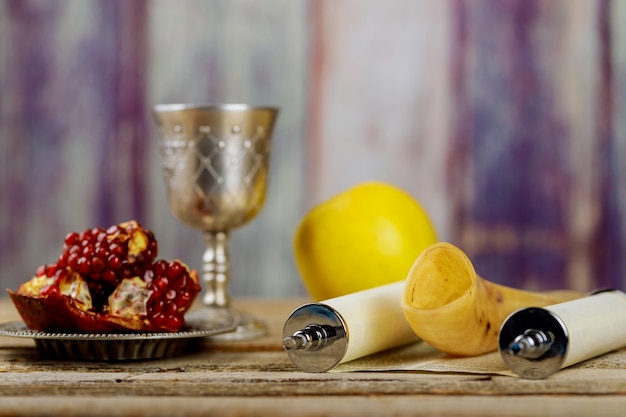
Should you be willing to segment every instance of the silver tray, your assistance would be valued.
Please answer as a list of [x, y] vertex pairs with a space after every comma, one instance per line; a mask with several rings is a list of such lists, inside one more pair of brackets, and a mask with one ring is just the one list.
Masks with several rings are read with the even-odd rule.
[[171, 357], [181, 354], [195, 340], [228, 332], [234, 330], [238, 321], [231, 318], [225, 318], [207, 320], [199, 318], [187, 319], [185, 326], [180, 332], [171, 333], [55, 333], [32, 330], [27, 328], [24, 322], [16, 321], [0, 324], [0, 336], [34, 339], [37, 348], [42, 356], [69, 360], [92, 361], [119, 361], [150, 360]]

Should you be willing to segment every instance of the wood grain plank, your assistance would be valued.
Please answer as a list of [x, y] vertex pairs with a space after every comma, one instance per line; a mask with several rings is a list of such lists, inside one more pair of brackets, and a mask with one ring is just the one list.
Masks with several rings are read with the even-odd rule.
[[[227, 396], [263, 397], [308, 395], [312, 396], [379, 395], [422, 395], [426, 394], [495, 396], [504, 395], [544, 395], [565, 396], [626, 395], [626, 383], [623, 370], [587, 370], [583, 372], [561, 372], [558, 377], [538, 381], [500, 376], [490, 376], [412, 372], [362, 373], [335, 373], [313, 374], [298, 372], [287, 366], [268, 367], [267, 362], [257, 363], [248, 357], [247, 361], [239, 363], [240, 369], [233, 371], [233, 365], [217, 371], [211, 365], [197, 371], [185, 363], [178, 367], [156, 366], [150, 369], [128, 371], [102, 370], [96, 371], [56, 370], [21, 372], [3, 372], [0, 384], [0, 395], [34, 397], [51, 395], [68, 396], [161, 396], [182, 397]], [[219, 356], [224, 362], [233, 358], [228, 356]]]
[[214, 397], [205, 398], [191, 397], [175, 399], [168, 397], [75, 397], [69, 402], [60, 402], [57, 397], [41, 397], [35, 402], [25, 402], [23, 397], [0, 397], [0, 406], [5, 415], [20, 416], [63, 415], [68, 417], [83, 416], [88, 409], [90, 416], [167, 416], [179, 415], [205, 417], [211, 415], [229, 416], [233, 417], [267, 415], [278, 417], [307, 416], [354, 416], [356, 412], [362, 417], [399, 416], [429, 416], [452, 417], [474, 416], [495, 417], [526, 417], [530, 415], [559, 417], [587, 416], [600, 414], [604, 417], [622, 416], [626, 401], [623, 397], [597, 397], [579, 396], [565, 399], [561, 397], [530, 396], [518, 397], [513, 396], [485, 397], [425, 395], [418, 396], [331, 396], [320, 399], [306, 396], [274, 397], [270, 398]]

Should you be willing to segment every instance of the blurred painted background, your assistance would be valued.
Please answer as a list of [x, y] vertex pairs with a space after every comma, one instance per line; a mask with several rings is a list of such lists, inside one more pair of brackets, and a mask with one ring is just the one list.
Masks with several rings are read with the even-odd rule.
[[203, 242], [200, 234], [176, 222], [166, 207], [157, 151], [157, 131], [148, 110], [152, 104], [171, 102], [240, 102], [275, 105], [282, 109], [275, 132], [269, 195], [261, 216], [232, 234], [233, 278], [231, 289], [235, 296], [284, 296], [305, 294], [293, 262], [291, 239], [299, 220], [311, 206], [363, 180], [386, 180], [409, 191], [427, 208], [442, 238], [461, 246], [472, 258], [480, 274], [496, 282], [532, 288], [570, 287], [584, 290], [600, 286], [626, 287], [626, 2], [619, 0], [343, 0], [339, 1], [247, 0], [0, 0], [0, 283], [3, 290], [29, 278], [38, 264], [56, 259], [65, 233], [98, 225], [104, 226], [134, 218], [157, 233], [162, 258], [178, 257], [199, 269]]

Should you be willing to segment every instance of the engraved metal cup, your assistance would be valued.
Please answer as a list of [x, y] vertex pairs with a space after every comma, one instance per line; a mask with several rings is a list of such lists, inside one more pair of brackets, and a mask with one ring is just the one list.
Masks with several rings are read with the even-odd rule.
[[263, 206], [266, 194], [268, 176], [270, 145], [273, 128], [279, 110], [271, 107], [256, 107], [240, 104], [230, 104], [214, 106], [183, 104], [162, 104], [153, 107], [152, 112], [160, 132], [160, 152], [167, 199], [170, 210], [177, 219], [189, 226], [203, 232], [206, 244], [203, 260], [202, 276], [204, 285], [203, 302], [205, 306], [218, 307], [230, 307], [229, 288], [230, 272], [229, 235], [231, 230], [247, 223], [259, 213]]

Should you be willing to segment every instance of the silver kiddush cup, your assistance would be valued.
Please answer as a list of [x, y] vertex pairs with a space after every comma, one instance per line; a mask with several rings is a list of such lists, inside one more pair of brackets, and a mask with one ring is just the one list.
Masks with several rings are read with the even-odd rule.
[[[247, 223], [259, 213], [263, 206], [267, 190], [270, 144], [274, 125], [279, 109], [271, 107], [255, 107], [242, 104], [228, 104], [212, 106], [189, 104], [162, 104], [153, 107], [152, 112], [160, 131], [160, 152], [167, 199], [170, 210], [177, 219], [189, 226], [203, 232], [206, 245], [203, 257], [202, 277], [204, 285], [203, 303], [205, 307], [221, 309], [231, 313], [229, 292], [230, 270], [229, 235], [231, 230]], [[265, 332], [263, 323], [240, 314], [240, 326], [231, 339], [244, 339], [256, 336]]]

